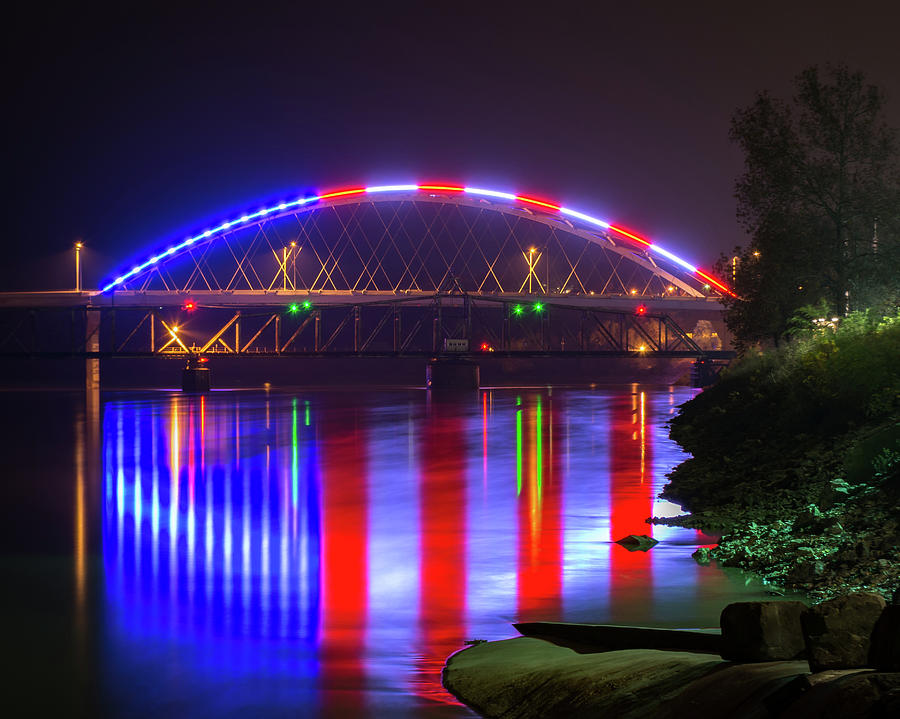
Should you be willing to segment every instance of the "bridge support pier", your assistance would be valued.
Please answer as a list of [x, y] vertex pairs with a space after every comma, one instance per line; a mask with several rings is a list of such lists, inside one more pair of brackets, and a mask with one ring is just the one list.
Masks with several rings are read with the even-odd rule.
[[713, 384], [716, 380], [718, 375], [717, 370], [718, 368], [713, 365], [711, 361], [705, 358], [699, 358], [692, 363], [690, 377], [692, 387], [697, 388], [702, 388]]
[[182, 372], [182, 392], [210, 392], [210, 373], [208, 368], [204, 366], [200, 366], [199, 362], [195, 357], [191, 357]]
[[[85, 353], [99, 353], [100, 347], [100, 336], [101, 314], [100, 310], [88, 309], [85, 312]], [[100, 361], [99, 356], [85, 358], [85, 387], [88, 397], [100, 390]]]
[[459, 358], [432, 358], [426, 366], [426, 388], [434, 390], [469, 390], [478, 389], [480, 382], [480, 372], [478, 364], [473, 361]]

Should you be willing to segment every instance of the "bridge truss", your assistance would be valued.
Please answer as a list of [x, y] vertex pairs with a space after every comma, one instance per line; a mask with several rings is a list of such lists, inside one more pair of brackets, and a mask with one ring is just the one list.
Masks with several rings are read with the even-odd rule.
[[[538, 300], [529, 296], [499, 298], [461, 294], [436, 294], [429, 296], [313, 301], [293, 298], [291, 302], [228, 304], [190, 300], [179, 306], [126, 306], [17, 308], [0, 311], [0, 356], [67, 357], [194, 357], [206, 355], [224, 359], [255, 356], [409, 356], [451, 353], [476, 354], [493, 351], [511, 356], [574, 354], [617, 356], [710, 357], [728, 354], [700, 346], [670, 314], [646, 310], [645, 306], [605, 308], [594, 303]], [[467, 345], [454, 344], [453, 340], [465, 340]]]

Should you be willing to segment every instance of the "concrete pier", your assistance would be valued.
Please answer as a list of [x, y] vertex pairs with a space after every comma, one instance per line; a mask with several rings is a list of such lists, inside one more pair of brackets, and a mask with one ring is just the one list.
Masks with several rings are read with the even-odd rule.
[[478, 389], [480, 385], [480, 373], [478, 364], [473, 361], [457, 358], [434, 358], [426, 365], [426, 388], [437, 390], [465, 390]]

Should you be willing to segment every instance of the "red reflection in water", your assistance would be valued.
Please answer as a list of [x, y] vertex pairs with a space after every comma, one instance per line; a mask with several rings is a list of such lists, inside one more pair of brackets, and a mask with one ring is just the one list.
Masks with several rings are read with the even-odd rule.
[[556, 460], [560, 454], [553, 452], [554, 430], [556, 437], [560, 437], [560, 426], [555, 425], [551, 399], [539, 395], [529, 398], [516, 410], [523, 413], [520, 454], [522, 467], [522, 487], [518, 501], [517, 563], [517, 613], [520, 622], [546, 619], [556, 620], [562, 608], [563, 526], [562, 515], [562, 474]]
[[467, 547], [465, 443], [464, 426], [457, 407], [435, 401], [429, 408], [421, 434], [420, 497], [420, 529], [419, 619], [422, 645], [415, 690], [421, 696], [436, 701], [453, 704], [459, 704], [441, 685], [441, 671], [447, 656], [461, 647], [465, 638], [467, 575], [466, 551]]
[[[649, 406], [644, 392], [635, 392], [629, 395], [615, 397], [612, 402], [610, 417], [610, 539], [614, 542], [630, 534], [646, 534], [652, 536], [652, 526], [644, 521], [652, 515], [652, 433], [647, 431]], [[630, 552], [622, 546], [613, 544], [610, 549], [610, 612], [613, 622], [628, 621], [633, 612], [634, 603], [653, 585], [652, 563], [647, 552], [638, 551]]]
[[324, 711], [329, 714], [351, 716], [364, 711], [366, 704], [366, 693], [359, 690], [366, 685], [364, 655], [367, 630], [368, 567], [367, 472], [366, 437], [355, 409], [345, 413], [332, 413], [319, 425], [322, 456], [322, 601], [321, 686], [326, 690], [322, 698]]

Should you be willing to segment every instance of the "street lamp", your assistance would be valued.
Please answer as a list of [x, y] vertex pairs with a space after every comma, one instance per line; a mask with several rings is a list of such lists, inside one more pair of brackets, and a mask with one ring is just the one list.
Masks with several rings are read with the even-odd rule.
[[76, 241], [74, 245], [75, 253], [75, 288], [76, 292], [82, 292], [82, 280], [81, 267], [80, 254], [83, 247], [83, 241]]

